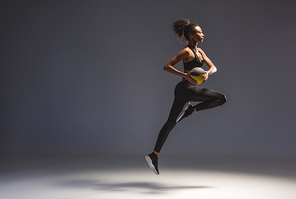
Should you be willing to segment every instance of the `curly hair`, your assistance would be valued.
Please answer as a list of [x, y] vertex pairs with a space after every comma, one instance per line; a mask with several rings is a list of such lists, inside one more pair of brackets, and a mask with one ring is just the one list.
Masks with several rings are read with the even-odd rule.
[[182, 18], [174, 22], [172, 26], [178, 39], [182, 39], [183, 35], [188, 42], [189, 40], [189, 34], [191, 33], [195, 33], [195, 27], [198, 26], [198, 25], [194, 23], [190, 23], [190, 20], [188, 19], [184, 19]]

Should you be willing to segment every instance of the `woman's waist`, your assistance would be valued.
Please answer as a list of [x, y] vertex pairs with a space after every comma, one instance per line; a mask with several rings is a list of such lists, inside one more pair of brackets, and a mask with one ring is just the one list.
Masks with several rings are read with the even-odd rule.
[[[185, 72], [186, 74], [190, 72], [192, 70], [184, 70], [184, 74]], [[181, 81], [181, 82], [185, 81], [189, 81], [187, 79], [183, 77]]]
[[182, 78], [183, 79], [179, 82], [178, 83], [176, 86], [180, 85], [181, 86], [187, 86], [185, 87], [190, 86], [195, 86], [187, 80], [188, 79]]

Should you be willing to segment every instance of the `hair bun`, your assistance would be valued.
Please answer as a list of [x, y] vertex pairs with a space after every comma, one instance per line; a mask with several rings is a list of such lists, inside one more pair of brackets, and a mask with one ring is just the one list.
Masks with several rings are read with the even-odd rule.
[[184, 19], [182, 18], [174, 22], [172, 26], [174, 31], [175, 31], [175, 33], [179, 39], [183, 39], [182, 38], [184, 34], [185, 27], [189, 25], [190, 24], [190, 20], [188, 19]]

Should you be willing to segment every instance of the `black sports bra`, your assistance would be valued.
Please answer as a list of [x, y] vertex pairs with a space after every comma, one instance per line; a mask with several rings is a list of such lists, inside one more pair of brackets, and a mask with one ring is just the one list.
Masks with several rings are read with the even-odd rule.
[[[201, 60], [195, 51], [191, 48], [189, 47], [192, 51], [194, 53], [195, 57], [193, 60], [186, 63], [183, 62], [184, 68], [184, 70], [191, 70], [195, 67], [201, 67], [203, 65], [204, 61], [203, 57]], [[202, 55], [201, 52], [200, 54]]]

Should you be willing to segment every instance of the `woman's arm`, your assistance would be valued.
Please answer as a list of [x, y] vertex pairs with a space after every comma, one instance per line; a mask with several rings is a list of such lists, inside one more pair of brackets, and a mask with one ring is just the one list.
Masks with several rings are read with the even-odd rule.
[[193, 84], [197, 84], [197, 81], [194, 80], [188, 75], [192, 72], [184, 73], [186, 72], [182, 72], [173, 67], [175, 65], [180, 62], [180, 61], [185, 59], [189, 56], [189, 52], [186, 48], [181, 51], [166, 64], [163, 69], [166, 71], [171, 73], [182, 77], [186, 79], [192, 83]]
[[209, 70], [207, 72], [208, 75], [210, 75], [218, 71], [217, 70], [217, 69], [210, 59], [209, 59], [202, 49], [198, 48], [199, 50], [202, 54], [204, 60], [206, 64], [209, 68]]

